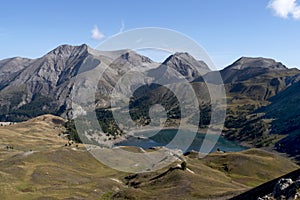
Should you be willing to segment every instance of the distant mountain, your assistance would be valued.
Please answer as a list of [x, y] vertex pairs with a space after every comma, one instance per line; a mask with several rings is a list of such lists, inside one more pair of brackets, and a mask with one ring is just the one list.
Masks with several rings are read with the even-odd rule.
[[232, 93], [242, 95], [255, 100], [266, 100], [271, 97], [275, 95], [279, 92], [283, 90], [287, 87], [292, 84], [293, 80], [292, 77], [300, 72], [296, 69], [289, 69], [282, 64], [272, 59], [260, 58], [250, 58], [242, 57], [231, 65], [220, 71], [221, 75], [223, 79], [224, 83], [228, 85], [228, 90]]
[[232, 70], [240, 70], [253, 69], [257, 69], [276, 70], [285, 70], [288, 68], [279, 62], [277, 62], [273, 59], [258, 57], [241, 57], [241, 58], [234, 62], [234, 63], [227, 67], [223, 70], [221, 71]]
[[[211, 71], [203, 61], [198, 61], [186, 52], [179, 52], [169, 56], [164, 62], [158, 63], [131, 50], [107, 51], [100, 51], [90, 48], [86, 45], [77, 46], [63, 45], [51, 51], [39, 59], [15, 58], [0, 60], [0, 121], [22, 121], [39, 115], [51, 113], [66, 118], [72, 118], [75, 114], [71, 104], [71, 93], [74, 92], [75, 96], [81, 97], [73, 88], [75, 80], [79, 87], [87, 88], [94, 87], [98, 83], [95, 96], [96, 106], [98, 110], [98, 115], [109, 119], [109, 124], [106, 128], [117, 126], [113, 121], [111, 112], [106, 111], [110, 108], [110, 95], [114, 88], [124, 94], [133, 95], [130, 101], [130, 106], [132, 110], [131, 116], [137, 125], [144, 125], [149, 123], [149, 106], [162, 102], [168, 114], [167, 126], [177, 126], [179, 117], [185, 117], [185, 121], [195, 123], [192, 116], [181, 116], [178, 100], [171, 91], [159, 84], [148, 84], [152, 81], [160, 81], [164, 83], [178, 82], [178, 86], [173, 89], [181, 92], [185, 95], [190, 96], [181, 86], [181, 81], [190, 82], [198, 98], [201, 117], [199, 127], [204, 128], [209, 124], [211, 111], [210, 106], [210, 98], [207, 86], [204, 80], [218, 87], [220, 83], [213, 79], [217, 71]], [[245, 142], [257, 147], [270, 147], [279, 144], [277, 134], [291, 135], [298, 131], [298, 124], [294, 119], [298, 119], [299, 112], [297, 104], [300, 76], [300, 71], [296, 69], [290, 69], [281, 63], [272, 59], [262, 58], [252, 58], [242, 57], [229, 66], [219, 71], [223, 79], [227, 97], [227, 114], [223, 134], [230, 139]], [[106, 68], [101, 75], [94, 72], [99, 65]], [[87, 75], [80, 79], [76, 79], [76, 75]], [[193, 99], [187, 99], [186, 104], [190, 104]], [[147, 78], [136, 74], [135, 70], [142, 74]], [[114, 127], [109, 134], [114, 134]]]
[[1, 74], [5, 72], [4, 69], [10, 68], [15, 69], [15, 73], [6, 74], [8, 80], [4, 83], [1, 83], [0, 99], [1, 111], [1, 119], [13, 119], [20, 120], [40, 114], [49, 113], [57, 113], [62, 114], [67, 106], [68, 96], [70, 92], [69, 90], [72, 86], [72, 80], [78, 71], [83, 62], [91, 56], [88, 51], [88, 47], [84, 45], [77, 47], [66, 45], [62, 45], [40, 58], [31, 60], [26, 59], [22, 59], [17, 62], [1, 62], [0, 68]]
[[[74, 191], [97, 198], [101, 195], [120, 199], [129, 198], [147, 199], [150, 193], [155, 198], [169, 198], [180, 199], [188, 197], [195, 198], [228, 198], [243, 191], [296, 169], [296, 165], [289, 160], [272, 153], [256, 149], [250, 149], [243, 152], [231, 153], [219, 151], [199, 160], [198, 153], [188, 152], [183, 158], [188, 167], [184, 171], [179, 164], [153, 172], [130, 174], [119, 173], [93, 162], [93, 157], [87, 156], [81, 145], [75, 146], [65, 140], [62, 132], [65, 119], [71, 119], [82, 113], [72, 108], [72, 94], [79, 98], [87, 99], [76, 88], [97, 88], [91, 102], [87, 102], [87, 106], [96, 104], [96, 114], [103, 133], [97, 133], [98, 138], [88, 132], [93, 144], [105, 141], [113, 141], [123, 134], [122, 127], [130, 123], [134, 126], [144, 126], [151, 123], [150, 112], [151, 105], [161, 104], [167, 113], [166, 126], [176, 128], [180, 123], [198, 126], [200, 131], [207, 129], [211, 119], [211, 102], [206, 82], [218, 88], [223, 83], [226, 91], [226, 118], [222, 136], [248, 146], [280, 151], [294, 157], [300, 162], [300, 70], [290, 69], [281, 63], [272, 59], [242, 57], [229, 66], [219, 71], [211, 71], [205, 63], [197, 60], [187, 53], [179, 52], [169, 56], [164, 62], [158, 63], [131, 50], [99, 51], [91, 48], [84, 44], [79, 46], [61, 45], [40, 58], [30, 59], [18, 57], [0, 60], [0, 121], [30, 121], [0, 128], [4, 142], [2, 150], [5, 151], [5, 157], [0, 162], [0, 169], [4, 175], [0, 176], [8, 186], [22, 195], [28, 194], [42, 184], [65, 186], [66, 181], [73, 186]], [[180, 88], [187, 81], [195, 91], [199, 105], [200, 120], [195, 121], [192, 115], [185, 116], [181, 111], [180, 103], [174, 92], [180, 90], [180, 94], [191, 97], [187, 90]], [[124, 113], [125, 107], [111, 105], [111, 94], [115, 88], [122, 94], [130, 95], [129, 106], [127, 100], [122, 99], [130, 110], [124, 124], [118, 123], [114, 120], [113, 111], [119, 111], [120, 116]], [[26, 180], [30, 180], [30, 187], [20, 188], [10, 187], [11, 179], [19, 180], [20, 168], [23, 175], [30, 175], [31, 179], [24, 176]], [[77, 164], [80, 158], [87, 162], [99, 167], [91, 167], [91, 173], [73, 173], [70, 169], [78, 166], [78, 172], [83, 168]], [[108, 187], [88, 188], [79, 192], [77, 179], [90, 186], [91, 180], [98, 184], [99, 180]], [[52, 197], [48, 186], [46, 191], [40, 191], [37, 197]], [[25, 164], [34, 161], [37, 168], [28, 172]], [[171, 84], [177, 82], [172, 90], [151, 81]], [[183, 103], [187, 108], [197, 110], [189, 107], [195, 98], [187, 98]], [[214, 78], [219, 72], [225, 83], [218, 82]], [[129, 151], [140, 152], [141, 149], [128, 147]], [[68, 171], [61, 171], [56, 178], [55, 173], [60, 168]], [[47, 115], [33, 118], [45, 114], [54, 114], [64, 118]], [[51, 147], [51, 152], [46, 151], [45, 145]], [[72, 121], [68, 121], [68, 128], [73, 126]], [[45, 157], [49, 164], [45, 169]], [[61, 192], [55, 195], [65, 197]], [[69, 196], [74, 196], [73, 189]], [[68, 166], [58, 168], [57, 165]], [[8, 149], [15, 146], [15, 150]], [[42, 174], [50, 175], [38, 177]], [[102, 73], [100, 78], [99, 67]], [[70, 144], [71, 148], [64, 146]]]
[[[98, 51], [90, 48], [86, 45], [77, 46], [61, 45], [44, 56], [37, 59], [15, 58], [7, 59], [0, 61], [0, 112], [0, 119], [4, 121], [6, 120], [13, 121], [25, 120], [43, 114], [50, 113], [65, 116], [69, 116], [71, 108], [71, 99], [70, 95], [77, 74], [90, 71], [101, 63], [107, 67], [98, 84], [97, 103], [98, 107], [105, 107], [109, 106], [107, 97], [111, 92], [120, 78], [125, 74], [128, 76], [127, 84], [122, 84], [118, 86], [120, 91], [127, 94], [131, 90], [130, 85], [134, 85], [137, 82], [143, 82], [147, 80], [141, 80], [134, 74], [130, 75], [130, 70], [133, 66], [141, 72], [147, 73], [154, 69], [155, 73], [154, 79], [161, 75], [159, 69], [155, 69], [161, 64], [154, 62], [150, 59], [144, 56], [138, 54], [130, 50], [122, 50], [110, 52]], [[209, 71], [208, 67], [202, 62], [196, 60], [187, 53], [176, 53], [168, 58], [163, 64], [166, 65], [189, 80], [199, 76], [198, 70]], [[87, 84], [94, 84], [95, 82], [84, 79], [81, 84], [88, 88]], [[98, 82], [99, 76], [94, 76], [94, 80]]]
[[[269, 105], [272, 98], [273, 97], [289, 88], [299, 80], [299, 75], [300, 71], [297, 69], [289, 69], [281, 63], [277, 62], [273, 59], [259, 58], [250, 58], [242, 57], [231, 65], [220, 71], [222, 77], [224, 81], [228, 99], [227, 119], [225, 124], [228, 137], [236, 140], [244, 141], [248, 141], [258, 147], [272, 146], [277, 137], [269, 133], [273, 128], [274, 124], [271, 123], [268, 117], [262, 117], [265, 115], [264, 111], [260, 110], [261, 107]], [[280, 115], [286, 115], [283, 111]]]
[[[262, 58], [254, 58], [242, 57], [232, 64], [225, 68], [219, 71], [223, 80], [223, 82], [226, 86], [228, 93], [232, 93], [236, 96], [244, 97], [249, 98], [255, 100], [266, 100], [284, 89], [294, 82], [293, 76], [297, 75], [300, 71], [297, 69], [289, 69], [281, 63], [276, 61], [272, 59]], [[214, 78], [216, 72], [210, 72], [204, 75], [206, 81], [216, 84], [218, 84]], [[197, 80], [199, 81], [203, 81], [203, 77]]]
[[[289, 102], [296, 102], [299, 92], [296, 88], [300, 78], [298, 69], [290, 69], [278, 62], [272, 59], [260, 58], [250, 58], [242, 57], [234, 63], [220, 71], [220, 73], [224, 81], [224, 86], [226, 90], [227, 98], [227, 115], [223, 132], [225, 136], [230, 139], [249, 143], [254, 146], [259, 147], [272, 147], [281, 137], [292, 134], [291, 129], [299, 129], [298, 123], [293, 120], [300, 112], [294, 104]], [[214, 84], [222, 84], [214, 80], [215, 72], [209, 72], [202, 77], [193, 80], [194, 88], [199, 89], [197, 94], [206, 94], [200, 98], [203, 99], [208, 95], [203, 85], [204, 79], [208, 82]], [[290, 147], [295, 150], [294, 145], [285, 145]], [[273, 121], [271, 120], [278, 117], [278, 120]], [[260, 109], [265, 106], [269, 106], [265, 109]], [[206, 111], [210, 108], [204, 107]], [[279, 136], [276, 134], [284, 134]], [[291, 95], [286, 95], [287, 92]], [[275, 132], [280, 127], [282, 128]]]
[[189, 54], [185, 52], [186, 53], [175, 53], [175, 54], [168, 57], [162, 64], [167, 66], [172, 69], [178, 72], [182, 75], [189, 81], [192, 81], [200, 76], [205, 74], [210, 71], [211, 71], [207, 65], [203, 61], [199, 61], [194, 58]]
[[249, 80], [265, 74], [272, 73], [280, 73], [288, 69], [282, 64], [271, 59], [261, 58], [254, 58], [242, 57], [232, 64], [219, 72], [221, 73], [224, 83], [231, 83]]
[[16, 58], [12, 58], [3, 60], [0, 61], [0, 89], [4, 88], [6, 86], [18, 76], [18, 72], [19, 72], [25, 67], [26, 67], [31, 60], [29, 59], [17, 57], [14, 57]]
[[[126, 69], [126, 63], [143, 68], [154, 64], [150, 59], [139, 55], [131, 51], [125, 50], [113, 52], [102, 52], [91, 49], [86, 45], [77, 46], [63, 45], [53, 50], [40, 58], [31, 60], [22, 58], [13, 58], [0, 61], [0, 103], [1, 109], [0, 116], [1, 120], [24, 120], [41, 114], [50, 113], [66, 116], [66, 111], [71, 110], [70, 99], [70, 93], [75, 80], [75, 76], [79, 73], [91, 70], [103, 61], [109, 60], [111, 70], [108, 69], [103, 76], [105, 78], [101, 80], [103, 84], [102, 93], [113, 88], [119, 74]], [[123, 68], [119, 69], [120, 65]]]

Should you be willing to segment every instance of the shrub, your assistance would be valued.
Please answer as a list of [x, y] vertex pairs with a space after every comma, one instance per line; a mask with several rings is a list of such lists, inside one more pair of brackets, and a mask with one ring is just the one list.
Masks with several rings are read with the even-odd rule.
[[71, 140], [76, 142], [77, 143], [82, 143], [82, 142], [79, 136], [74, 123], [74, 120], [69, 120], [71, 121], [67, 121], [64, 125], [66, 129], [67, 130], [63, 133], [67, 135], [68, 140]]
[[183, 171], [186, 170], [187, 166], [186, 160], [185, 162], [184, 160], [181, 164], [181, 168]]

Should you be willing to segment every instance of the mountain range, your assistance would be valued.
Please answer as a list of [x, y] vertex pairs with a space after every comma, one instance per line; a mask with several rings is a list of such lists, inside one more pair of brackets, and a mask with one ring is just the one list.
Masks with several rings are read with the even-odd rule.
[[[100, 63], [108, 66], [102, 74], [101, 78], [98, 82], [95, 103], [100, 115], [111, 108], [109, 96], [117, 85], [118, 90], [125, 94], [129, 94], [133, 92], [129, 86], [142, 83], [147, 87], [140, 87], [136, 90], [135, 95], [131, 102], [131, 107], [136, 113], [131, 115], [137, 124], [144, 125], [149, 123], [148, 107], [144, 106], [163, 102], [168, 114], [167, 126], [177, 125], [180, 113], [176, 99], [172, 93], [161, 85], [151, 84], [147, 86], [149, 80], [141, 78], [129, 72], [132, 67], [136, 68], [152, 80], [158, 80], [163, 74], [167, 77], [179, 76], [191, 83], [199, 101], [199, 109], [201, 113], [199, 128], [206, 128], [209, 124], [211, 113], [210, 101], [205, 79], [211, 84], [219, 85], [213, 78], [215, 73], [220, 73], [226, 90], [227, 112], [223, 133], [226, 138], [256, 147], [273, 148], [279, 151], [287, 153], [297, 158], [300, 150], [296, 143], [300, 140], [299, 121], [300, 111], [297, 102], [300, 97], [299, 89], [300, 85], [300, 72], [297, 68], [289, 69], [283, 64], [272, 59], [242, 57], [229, 66], [217, 72], [211, 71], [203, 61], [198, 61], [186, 52], [179, 52], [169, 56], [164, 62], [158, 63], [131, 50], [121, 50], [108, 52], [95, 50], [84, 44], [80, 46], [61, 45], [40, 58], [34, 59], [22, 58], [18, 57], [0, 60], [0, 121], [23, 121], [44, 114], [54, 114], [67, 119], [72, 119], [76, 115], [72, 109], [72, 92], [75, 82], [83, 87], [94, 87], [94, 81], [99, 79], [99, 75], [95, 74], [89, 79], [75, 80], [78, 74], [91, 73]], [[126, 76], [125, 84], [118, 85], [118, 81]], [[107, 130], [110, 135], [113, 131]], [[109, 120], [107, 122], [117, 125]]]

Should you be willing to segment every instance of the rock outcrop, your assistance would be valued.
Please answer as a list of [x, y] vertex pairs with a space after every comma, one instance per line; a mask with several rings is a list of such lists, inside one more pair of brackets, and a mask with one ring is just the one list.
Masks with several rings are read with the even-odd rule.
[[280, 200], [289, 200], [300, 199], [300, 180], [294, 181], [292, 179], [288, 178], [287, 179], [283, 178], [279, 180], [275, 186], [273, 191], [272, 194], [266, 195], [263, 197], [259, 197], [258, 200], [275, 200], [273, 199]]

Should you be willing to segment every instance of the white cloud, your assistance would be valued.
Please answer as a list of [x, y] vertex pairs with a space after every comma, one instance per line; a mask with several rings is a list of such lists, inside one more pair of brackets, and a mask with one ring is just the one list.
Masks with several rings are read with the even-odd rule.
[[106, 36], [101, 32], [100, 32], [97, 25], [95, 25], [92, 30], [91, 33], [91, 35], [92, 33], [91, 38], [95, 40], [100, 40], [104, 38]]
[[300, 6], [297, 6], [294, 11], [293, 13], [293, 17], [296, 19], [300, 19]]
[[289, 18], [290, 16], [294, 18], [295, 19], [300, 19], [300, 6], [297, 4], [296, 0], [270, 0], [268, 6], [268, 8], [272, 9], [274, 11], [275, 15], [284, 18]]

